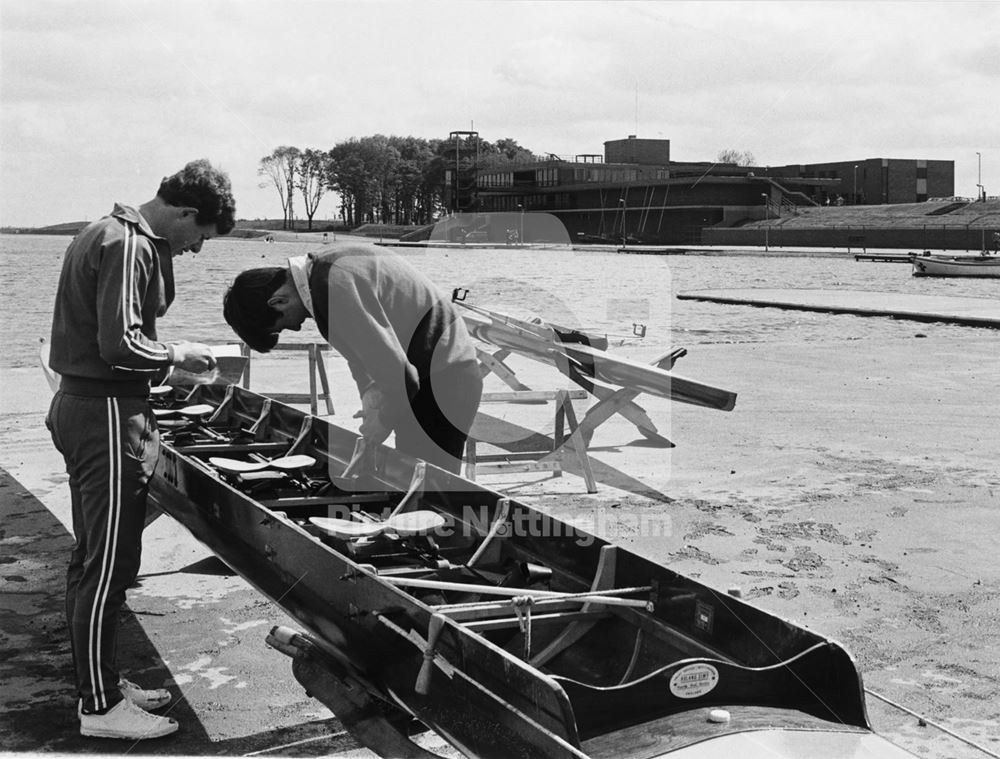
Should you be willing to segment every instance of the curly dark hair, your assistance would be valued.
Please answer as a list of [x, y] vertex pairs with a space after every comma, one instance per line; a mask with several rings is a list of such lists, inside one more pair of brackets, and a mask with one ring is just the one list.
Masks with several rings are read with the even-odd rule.
[[260, 267], [240, 272], [224, 296], [223, 313], [226, 321], [240, 338], [255, 351], [266, 354], [277, 344], [278, 336], [272, 331], [276, 320], [280, 317], [280, 313], [268, 304], [268, 300], [286, 281], [287, 269], [283, 267]]
[[235, 226], [235, 203], [232, 193], [230, 180], [225, 173], [213, 167], [207, 159], [200, 159], [188, 163], [182, 170], [162, 180], [157, 195], [170, 205], [192, 207], [197, 209], [196, 222], [200, 225], [214, 223], [220, 235], [228, 234]]

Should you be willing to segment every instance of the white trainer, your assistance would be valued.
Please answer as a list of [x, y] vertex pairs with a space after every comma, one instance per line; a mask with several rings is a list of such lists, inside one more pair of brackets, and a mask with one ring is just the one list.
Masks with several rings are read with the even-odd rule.
[[151, 714], [140, 708], [127, 698], [123, 698], [117, 705], [104, 714], [83, 714], [82, 708], [78, 709], [80, 721], [80, 732], [82, 736], [135, 740], [141, 740], [165, 736], [177, 731], [180, 725], [173, 719]]
[[164, 688], [145, 689], [123, 678], [119, 682], [119, 688], [124, 698], [131, 700], [135, 705], [145, 710], [154, 710], [159, 709], [169, 704], [172, 698], [170, 692]]

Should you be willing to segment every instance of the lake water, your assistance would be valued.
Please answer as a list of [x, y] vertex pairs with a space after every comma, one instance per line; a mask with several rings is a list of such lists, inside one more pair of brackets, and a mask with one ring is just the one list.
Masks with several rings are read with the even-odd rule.
[[[963, 335], [976, 328], [676, 300], [676, 293], [701, 289], [760, 287], [819, 288], [1000, 298], [1000, 280], [927, 279], [911, 277], [909, 264], [856, 262], [850, 257], [813, 257], [620, 255], [613, 252], [497, 248], [456, 250], [439, 249], [397, 250], [448, 294], [455, 287], [469, 288], [468, 302], [521, 314], [532, 313], [557, 323], [616, 334], [630, 334], [633, 322], [647, 325], [647, 333], [640, 345], [655, 350], [708, 343], [877, 340], [923, 333], [930, 336]], [[242, 268], [280, 264], [288, 257], [324, 248], [323, 244], [220, 239], [208, 242], [201, 253], [176, 259], [177, 298], [167, 315], [158, 322], [161, 338], [220, 343], [235, 339], [221, 315], [222, 297], [229, 282]], [[48, 338], [55, 291], [68, 236], [0, 235], [0, 273], [4, 286], [0, 309], [4, 349], [0, 355], [0, 367], [35, 366], [40, 338]], [[308, 328], [292, 338], [301, 341], [319, 339], [318, 332]]]

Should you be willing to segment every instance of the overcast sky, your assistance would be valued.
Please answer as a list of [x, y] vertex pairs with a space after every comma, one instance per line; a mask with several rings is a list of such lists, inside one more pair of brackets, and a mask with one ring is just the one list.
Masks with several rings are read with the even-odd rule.
[[[487, 141], [509, 136], [536, 153], [603, 153], [603, 141], [628, 136], [670, 139], [673, 160], [711, 161], [725, 148], [751, 151], [760, 166], [879, 157], [955, 160], [956, 195], [976, 195], [979, 151], [988, 194], [1000, 195], [1000, 34], [1000, 2], [350, 2], [286, 0], [173, 0], [169, 3], [140, 0], [0, 0], [2, 42], [0, 224], [33, 225], [98, 218], [117, 200], [137, 204], [152, 198], [160, 179], [193, 158], [206, 157], [231, 173], [240, 218], [281, 217], [275, 189], [259, 189], [258, 160], [279, 145], [328, 149], [341, 140], [379, 133], [444, 139], [450, 131], [476, 129]], [[336, 212], [332, 197], [320, 205], [323, 218]]]

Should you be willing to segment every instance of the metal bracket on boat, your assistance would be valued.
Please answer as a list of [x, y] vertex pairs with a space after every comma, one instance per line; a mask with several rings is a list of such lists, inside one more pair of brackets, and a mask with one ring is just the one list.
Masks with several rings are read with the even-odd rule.
[[259, 415], [257, 419], [248, 430], [248, 433], [252, 435], [256, 438], [261, 434], [262, 429], [270, 414], [272, 404], [272, 400], [269, 398], [265, 398]]
[[509, 498], [500, 498], [497, 502], [497, 516], [483, 540], [467, 563], [467, 567], [473, 567], [491, 545], [496, 537], [500, 534], [501, 530], [505, 530], [509, 516], [511, 502]]
[[216, 421], [232, 400], [234, 393], [234, 386], [228, 385], [226, 389], [223, 399], [218, 405], [215, 410], [208, 419], [208, 423]]
[[357, 439], [350, 461], [346, 465], [344, 470], [338, 479], [345, 480], [359, 477], [366, 469], [369, 463], [369, 450], [366, 441], [362, 436]]
[[313, 415], [304, 416], [298, 433], [289, 450], [289, 454], [294, 454], [300, 451], [308, 439], [312, 427]]
[[673, 595], [663, 599], [659, 599], [657, 602], [663, 605], [689, 605], [693, 601], [697, 601], [699, 597], [697, 593], [693, 592], [685, 592]]
[[409, 488], [407, 492], [390, 514], [390, 518], [394, 517], [400, 514], [412, 505], [417, 504], [423, 496], [426, 473], [426, 462], [420, 461], [415, 464]]
[[361, 577], [364, 577], [370, 574], [373, 575], [378, 575], [378, 570], [374, 565], [368, 564], [360, 564], [355, 568], [353, 568], [339, 577], [339, 581], [348, 581], [352, 582]]
[[344, 469], [339, 475], [334, 473], [333, 468], [336, 461], [332, 456], [328, 457], [329, 465], [329, 478], [332, 485], [342, 490], [353, 490], [357, 488], [359, 479], [363, 476], [374, 475], [377, 470], [377, 462], [375, 456], [377, 452], [373, 446], [369, 446], [363, 437], [359, 437], [356, 441], [352, 455]]

